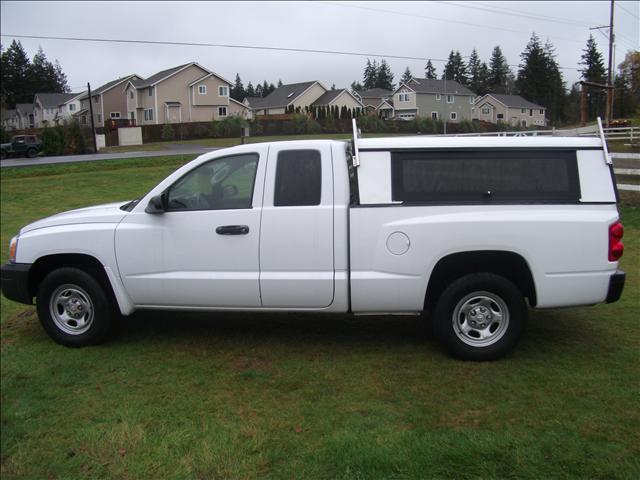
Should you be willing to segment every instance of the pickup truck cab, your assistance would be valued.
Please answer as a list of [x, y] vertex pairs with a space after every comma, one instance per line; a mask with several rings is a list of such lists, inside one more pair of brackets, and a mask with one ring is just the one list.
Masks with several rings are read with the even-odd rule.
[[4, 159], [10, 156], [25, 156], [29, 158], [34, 158], [42, 149], [42, 144], [38, 137], [34, 135], [20, 135], [12, 137], [9, 143], [0, 144], [0, 155], [2, 159]]
[[126, 316], [141, 309], [335, 312], [362, 315], [419, 315], [428, 309], [436, 336], [455, 357], [479, 360], [499, 358], [513, 348], [523, 333], [528, 307], [547, 309], [617, 301], [626, 275], [617, 268], [623, 247], [612, 172], [602, 141], [596, 138], [525, 138], [398, 137], [341, 141], [313, 140], [243, 145], [207, 153], [186, 164], [136, 200], [80, 209], [55, 215], [23, 227], [10, 244], [10, 263], [2, 267], [2, 290], [5, 297], [31, 305], [34, 296], [42, 325], [55, 341], [72, 347], [104, 341], [114, 312]]

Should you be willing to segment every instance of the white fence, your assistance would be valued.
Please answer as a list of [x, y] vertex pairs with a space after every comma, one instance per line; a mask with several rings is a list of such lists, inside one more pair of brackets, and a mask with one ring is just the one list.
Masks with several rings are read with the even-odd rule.
[[[634, 163], [637, 162], [639, 168], [614, 168], [614, 173], [618, 175], [640, 176], [640, 154], [636, 153], [620, 153], [612, 152], [610, 154], [613, 160], [619, 159], [622, 160], [632, 160]], [[640, 184], [633, 184], [617, 183], [618, 190], [632, 191], [636, 191], [640, 192]]]

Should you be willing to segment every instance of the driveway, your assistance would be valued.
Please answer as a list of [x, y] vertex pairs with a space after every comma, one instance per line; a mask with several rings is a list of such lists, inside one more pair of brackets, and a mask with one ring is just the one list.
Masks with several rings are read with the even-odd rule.
[[80, 155], [53, 156], [45, 157], [39, 157], [31, 159], [22, 157], [10, 158], [0, 161], [0, 168], [55, 164], [118, 159], [168, 156], [172, 156], [184, 154], [200, 154], [209, 152], [218, 149], [217, 147], [207, 147], [200, 145], [186, 144], [177, 144], [173, 145], [169, 145], [167, 150], [111, 153], [104, 153]]

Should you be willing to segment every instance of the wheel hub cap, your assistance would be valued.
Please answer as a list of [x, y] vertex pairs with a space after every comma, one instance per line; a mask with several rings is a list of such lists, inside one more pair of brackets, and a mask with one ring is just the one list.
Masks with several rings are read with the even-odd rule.
[[79, 335], [87, 331], [90, 327], [93, 321], [94, 317], [93, 305], [90, 296], [79, 286], [70, 284], [66, 284], [57, 288], [51, 295], [49, 306], [51, 317], [58, 328], [68, 334], [75, 335]]
[[478, 291], [467, 295], [457, 304], [453, 312], [452, 319], [454, 331], [458, 338], [468, 345], [479, 347], [488, 346], [498, 341], [506, 332], [509, 322], [509, 310], [503, 299], [494, 293], [483, 291]]

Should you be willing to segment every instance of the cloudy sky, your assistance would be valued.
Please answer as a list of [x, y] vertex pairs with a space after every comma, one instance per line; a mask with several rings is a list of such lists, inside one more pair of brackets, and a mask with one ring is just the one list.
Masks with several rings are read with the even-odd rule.
[[[558, 61], [569, 84], [578, 80], [577, 64], [592, 27], [607, 25], [609, 21], [609, 2], [596, 1], [484, 2], [459, 1], [455, 2], [336, 2], [332, 1], [300, 2], [18, 2], [2, 0], [0, 4], [2, 43], [4, 49], [18, 35], [57, 36], [277, 47], [364, 53], [371, 58], [387, 58], [398, 80], [407, 65], [415, 76], [422, 76], [426, 62], [420, 58], [446, 59], [452, 48], [467, 56], [475, 46], [482, 60], [488, 61], [493, 47], [499, 44], [515, 73], [523, 49], [534, 31], [544, 40], [549, 39], [556, 48]], [[80, 91], [89, 81], [94, 88], [112, 79], [133, 73], [146, 77], [160, 70], [192, 61], [196, 61], [232, 81], [238, 71], [244, 83], [262, 81], [291, 83], [318, 79], [327, 86], [347, 87], [353, 80], [361, 80], [366, 56], [359, 56], [214, 47], [84, 42], [22, 38], [21, 42], [31, 57], [41, 45], [49, 59], [59, 59], [73, 91]], [[617, 44], [615, 60], [619, 64], [627, 51], [640, 48], [640, 1], [617, 1], [614, 22]], [[593, 30], [594, 35], [603, 54], [607, 58], [607, 30]], [[433, 61], [440, 74], [444, 63]], [[419, 59], [399, 59], [391, 56], [415, 57]]]

